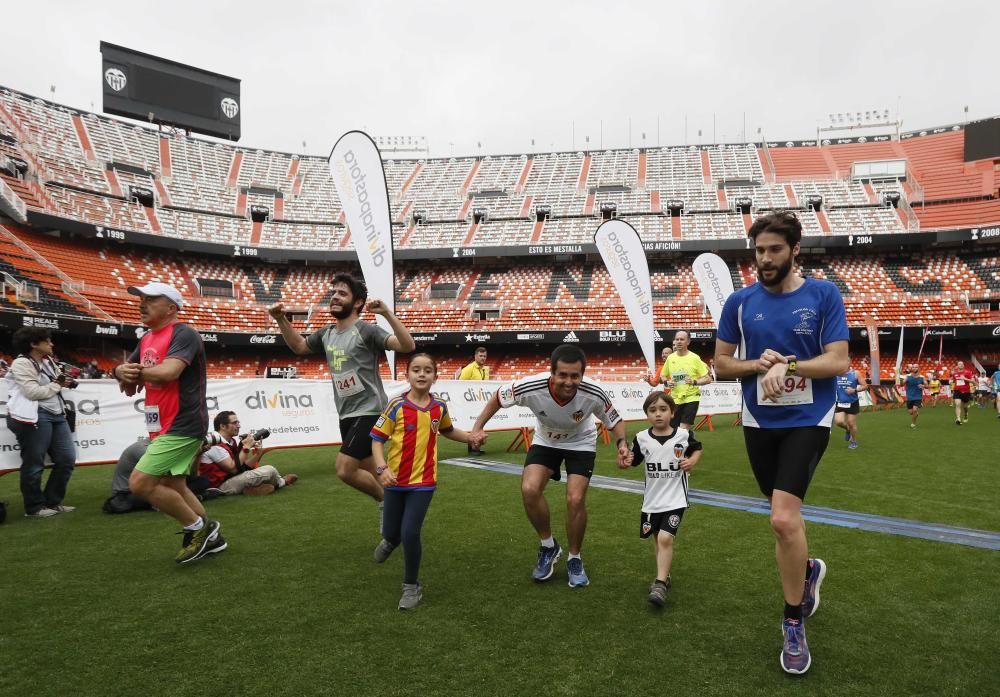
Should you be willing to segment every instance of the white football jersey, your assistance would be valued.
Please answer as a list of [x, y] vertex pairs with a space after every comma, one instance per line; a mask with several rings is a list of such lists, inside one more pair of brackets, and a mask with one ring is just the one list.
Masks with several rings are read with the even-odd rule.
[[609, 430], [622, 421], [620, 416], [603, 389], [591, 379], [584, 377], [574, 397], [568, 403], [559, 403], [550, 389], [550, 373], [542, 373], [502, 386], [496, 394], [501, 407], [506, 408], [517, 405], [528, 407], [536, 415], [537, 423], [532, 443], [549, 447], [577, 451], [596, 452], [596, 439], [597, 431], [593, 417], [597, 417]]
[[[648, 429], [637, 433], [633, 441], [633, 467], [644, 463], [645, 481], [644, 499], [641, 509], [643, 513], [656, 513], [688, 507], [688, 474], [681, 469], [679, 461], [702, 447], [693, 434], [687, 430], [678, 428], [671, 437], [653, 436]], [[665, 438], [664, 443], [660, 442], [657, 438]]]

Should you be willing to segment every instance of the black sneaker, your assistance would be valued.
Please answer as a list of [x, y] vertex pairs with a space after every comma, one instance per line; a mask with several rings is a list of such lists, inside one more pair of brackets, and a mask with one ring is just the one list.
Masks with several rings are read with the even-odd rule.
[[189, 563], [203, 556], [211, 538], [216, 537], [221, 529], [220, 522], [203, 518], [204, 523], [202, 528], [196, 531], [182, 531], [184, 535], [181, 549], [175, 557], [176, 562], [182, 564]]
[[205, 555], [218, 553], [224, 551], [228, 545], [220, 531], [212, 538], [210, 538], [204, 553]]

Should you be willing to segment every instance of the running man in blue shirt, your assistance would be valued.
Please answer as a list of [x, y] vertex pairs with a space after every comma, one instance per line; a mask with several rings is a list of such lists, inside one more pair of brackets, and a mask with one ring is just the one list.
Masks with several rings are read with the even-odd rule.
[[997, 413], [997, 417], [1000, 418], [1000, 367], [999, 365], [997, 371], [992, 375], [990, 384], [996, 407]]
[[861, 386], [856, 370], [850, 369], [845, 373], [837, 377], [837, 400], [834, 418], [836, 426], [845, 430], [845, 439], [848, 443], [848, 448], [852, 450], [858, 448], [857, 437], [857, 416], [860, 410], [858, 393], [869, 390], [867, 384]]
[[812, 663], [806, 639], [803, 619], [812, 615], [819, 606], [819, 590], [827, 568], [821, 559], [810, 559], [801, 508], [810, 480], [827, 445], [836, 401], [836, 377], [849, 370], [848, 345], [849, 336], [842, 297], [833, 283], [791, 273], [795, 258], [800, 252], [802, 225], [793, 213], [776, 212], [755, 220], [748, 233], [754, 244], [758, 282], [729, 296], [722, 311], [715, 357], [716, 372], [720, 379], [741, 379], [743, 392], [743, 432], [750, 464], [761, 490], [771, 503], [771, 524], [776, 540], [776, 556], [784, 598], [782, 667], [787, 673], [804, 674]]
[[909, 371], [904, 380], [906, 395], [906, 407], [910, 414], [911, 418], [911, 429], [916, 429], [919, 412], [923, 405], [923, 391], [926, 381], [924, 377], [920, 375], [916, 364], [909, 365]]

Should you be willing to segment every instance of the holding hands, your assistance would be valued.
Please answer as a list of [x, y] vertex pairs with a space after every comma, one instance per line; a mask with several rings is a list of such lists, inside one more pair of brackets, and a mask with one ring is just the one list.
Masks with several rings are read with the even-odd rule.
[[474, 430], [469, 432], [468, 437], [468, 443], [472, 448], [474, 450], [479, 450], [488, 438], [488, 434], [481, 430]]
[[617, 458], [616, 463], [619, 468], [623, 469], [631, 465], [633, 455], [626, 439], [622, 438], [618, 442]]

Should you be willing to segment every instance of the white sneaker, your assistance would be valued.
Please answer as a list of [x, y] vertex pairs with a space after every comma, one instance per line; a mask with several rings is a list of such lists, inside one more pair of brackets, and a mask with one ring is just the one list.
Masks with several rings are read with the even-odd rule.
[[42, 508], [34, 513], [25, 513], [25, 517], [44, 518], [53, 516], [58, 515], [59, 511], [48, 508]]
[[59, 504], [57, 505], [47, 507], [57, 513], [67, 513], [75, 511], [76, 507]]

